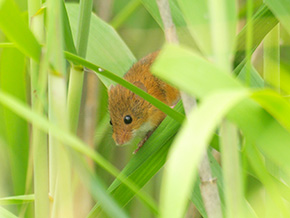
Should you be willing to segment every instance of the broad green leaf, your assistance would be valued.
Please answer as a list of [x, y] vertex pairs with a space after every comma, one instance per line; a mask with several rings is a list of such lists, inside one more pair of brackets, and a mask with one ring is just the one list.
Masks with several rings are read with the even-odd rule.
[[[100, 155], [88, 146], [75, 136], [66, 130], [47, 121], [47, 119], [40, 115], [33, 112], [26, 106], [25, 106], [10, 95], [6, 94], [0, 90], [0, 101], [3, 105], [11, 110], [20, 116], [37, 126], [38, 128], [47, 133], [50, 132], [50, 134], [62, 143], [68, 146], [76, 151], [89, 157], [110, 173], [115, 176], [121, 181], [123, 182], [139, 196], [145, 203], [149, 205], [153, 208], [156, 207], [152, 201], [152, 199], [138, 189], [134, 183], [125, 179], [123, 174], [120, 174], [118, 170]], [[119, 207], [111, 197], [106, 193], [105, 189], [100, 186], [97, 177], [89, 174], [85, 174], [91, 183], [87, 186], [92, 189], [91, 190], [92, 195], [101, 202], [106, 209], [109, 214], [115, 214], [122, 213], [123, 210]], [[78, 172], [82, 175], [88, 172], [85, 170], [81, 170]], [[76, 169], [88, 169], [88, 166], [81, 166]], [[108, 210], [108, 206], [115, 209], [113, 211]], [[77, 162], [76, 160], [75, 164], [81, 164], [87, 162]], [[98, 190], [99, 192], [95, 192], [92, 190]], [[110, 205], [105, 205], [109, 203]]]
[[29, 203], [34, 201], [34, 195], [24, 195], [20, 196], [14, 196], [2, 198], [0, 198], [0, 205], [5, 205], [18, 204]]
[[39, 44], [34, 36], [30, 30], [27, 24], [23, 19], [19, 10], [19, 9], [13, 0], [0, 0], [0, 28], [10, 41], [14, 43], [17, 48], [25, 54], [37, 61], [39, 61], [40, 57], [41, 48]]
[[[131, 52], [114, 29], [109, 25], [93, 14], [91, 18], [91, 26], [90, 30], [86, 60], [92, 62], [102, 68], [112, 72], [117, 75], [121, 77], [124, 75], [136, 60]], [[68, 14], [74, 39], [76, 40], [77, 22], [79, 11], [79, 6], [76, 4], [66, 4]], [[113, 82], [107, 78], [101, 75], [100, 78], [104, 84], [108, 87]]]
[[161, 189], [161, 201], [160, 212], [162, 218], [178, 217], [182, 217], [187, 204], [188, 193], [191, 191], [198, 168], [200, 162], [206, 150], [206, 147], [210, 141], [215, 129], [229, 110], [237, 104], [249, 94], [246, 90], [238, 90], [231, 89], [221, 92], [217, 92], [207, 97], [199, 108], [195, 109], [188, 117], [174, 142], [174, 144], [169, 153], [167, 167], [167, 169], [163, 177]]
[[[170, 146], [174, 137], [180, 126], [180, 124], [176, 122], [170, 117], [166, 117], [164, 121], [160, 125], [154, 132], [139, 151], [130, 160], [121, 172], [133, 181], [141, 188], [157, 173], [164, 164], [166, 159], [167, 153]], [[118, 180], [115, 180], [108, 189], [109, 193], [118, 201], [121, 206], [125, 206], [134, 196], [134, 193], [131, 191]], [[99, 212], [99, 204], [97, 204], [90, 213], [89, 217], [92, 218], [96, 216]], [[183, 112], [182, 105], [180, 101], [175, 108], [178, 112]]]
[[[290, 102], [285, 99], [278, 94], [269, 90], [265, 90], [267, 91], [262, 91], [253, 93], [252, 98], [255, 100], [279, 122], [284, 128], [288, 130], [288, 133], [278, 132], [278, 128], [272, 129], [273, 132], [268, 136], [264, 136], [263, 141], [267, 139], [271, 143], [264, 144], [260, 149], [275, 162], [279, 165], [278, 166], [287, 170], [286, 165], [289, 161], [289, 157], [287, 155], [289, 148], [289, 142], [282, 138], [278, 139], [279, 135], [282, 134], [288, 137], [290, 132], [290, 119], [289, 115], [290, 111]], [[280, 141], [279, 146], [277, 146], [275, 139]], [[275, 144], [275, 150], [270, 146]], [[270, 128], [265, 131], [268, 132]]]
[[229, 73], [223, 71], [202, 57], [195, 53], [187, 49], [173, 45], [166, 45], [157, 58], [155, 63], [153, 64], [152, 69], [153, 74], [158, 76], [188, 93], [199, 98], [203, 97], [219, 89], [242, 89], [243, 87], [239, 82], [229, 75]]
[[[266, 156], [280, 167], [283, 169], [288, 170], [284, 167], [288, 164], [289, 159], [287, 155], [287, 151], [290, 146], [290, 133], [277, 122], [277, 121], [255, 102], [251, 100], [245, 100], [244, 102], [232, 110], [228, 115], [228, 119], [237, 124], [241, 129], [247, 140], [251, 143], [255, 144], [262, 152]], [[275, 147], [272, 146], [275, 145]]]
[[12, 213], [4, 208], [5, 207], [0, 206], [0, 217], [7, 218], [17, 218], [17, 216], [16, 216]]
[[106, 68], [102, 70], [97, 70], [100, 68], [99, 67], [77, 56], [67, 52], [65, 52], [66, 58], [71, 61], [81, 64], [81, 65], [93, 70], [98, 74], [100, 74], [109, 79], [127, 88], [138, 95], [146, 100], [158, 108], [165, 113], [172, 117], [177, 121], [181, 123], [183, 121], [184, 117], [182, 114], [177, 112], [164, 103], [160, 101], [141, 89], [137, 87], [113, 73], [109, 72]]
[[[28, 123], [22, 118], [5, 108], [4, 107], [2, 111], [3, 115], [2, 124], [5, 128], [5, 137], [7, 142], [10, 160], [11, 169], [12, 183], [14, 187], [14, 195], [21, 195], [25, 193], [26, 176], [28, 163], [29, 142], [29, 138]], [[27, 93], [25, 81], [26, 81], [25, 68], [25, 56], [18, 50], [14, 48], [5, 48], [2, 52], [0, 59], [0, 84], [1, 90], [5, 91], [9, 93], [21, 101], [26, 103], [26, 93]]]
[[[210, 63], [189, 51], [175, 46], [166, 46], [153, 66], [153, 72], [155, 72], [181, 89], [200, 98], [202, 98], [210, 93], [225, 89], [241, 89], [244, 87], [227, 74], [217, 69]], [[285, 149], [290, 148], [290, 134], [283, 127], [279, 125], [277, 121], [266, 112], [256, 103], [252, 100], [245, 100], [243, 103], [236, 107], [229, 113], [228, 117], [232, 122], [236, 123], [243, 132], [248, 140], [255, 144], [275, 162], [280, 164], [284, 163], [284, 167], [287, 160]], [[273, 144], [275, 144], [276, 152], [271, 151]], [[278, 156], [281, 151], [282, 157]], [[283, 125], [286, 125], [285, 120]], [[175, 76], [177, 72], [178, 76]]]
[[287, 30], [288, 34], [290, 34], [290, 29], [289, 25], [290, 19], [290, 1], [288, 0], [264, 0], [265, 3], [270, 9], [278, 19], [286, 30]]

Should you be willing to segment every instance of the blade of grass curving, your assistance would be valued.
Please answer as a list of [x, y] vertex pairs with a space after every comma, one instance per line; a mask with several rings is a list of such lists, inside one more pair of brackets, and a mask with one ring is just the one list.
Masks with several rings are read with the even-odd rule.
[[120, 27], [129, 16], [141, 5], [141, 1], [139, 0], [132, 0], [111, 20], [110, 25], [115, 29], [119, 29]]
[[[199, 55], [191, 51], [180, 46], [170, 45], [166, 45], [160, 53], [152, 67], [152, 72], [163, 79], [192, 95], [196, 96], [197, 98], [201, 98], [219, 89], [241, 89], [244, 87], [238, 81], [231, 77], [229, 73], [222, 70], [216, 66]], [[207, 75], [207, 78], [212, 78], [210, 79], [205, 79], [205, 75]], [[178, 76], [175, 75], [178, 73]]]
[[[109, 25], [93, 14], [91, 17], [91, 25], [89, 37], [88, 42], [88, 49], [86, 57], [86, 60], [96, 64], [101, 68], [108, 70], [122, 77], [125, 73], [132, 65], [136, 60], [132, 53], [114, 29]], [[66, 5], [72, 31], [74, 38], [76, 38], [77, 26], [77, 21], [79, 6], [76, 4], [71, 3], [67, 3]], [[112, 84], [112, 81], [103, 76], [99, 76], [102, 82], [108, 87]]]
[[[262, 41], [263, 39], [267, 34], [278, 22], [276, 18], [265, 4], [262, 4], [262, 5], [254, 15], [253, 15], [252, 19], [253, 30], [254, 30], [252, 38], [253, 39], [252, 43], [251, 52], [252, 54], [258, 46]], [[246, 55], [245, 50], [246, 52], [246, 35], [249, 27], [247, 24], [240, 32], [237, 36], [236, 42], [236, 49], [234, 61], [235, 74], [238, 75], [241, 70], [244, 66], [246, 62], [245, 59]]]
[[290, 29], [289, 25], [290, 19], [290, 1], [288, 0], [264, 0], [265, 3], [278, 19], [289, 34], [290, 34]]
[[122, 174], [112, 165], [99, 154], [97, 153], [75, 136], [70, 133], [66, 130], [55, 125], [47, 121], [44, 117], [34, 113], [26, 106], [20, 103], [14, 98], [7, 94], [6, 94], [0, 90], [0, 101], [4, 106], [9, 107], [12, 111], [26, 119], [34, 124], [43, 131], [46, 132], [50, 131], [53, 136], [62, 143], [70, 147], [76, 151], [81, 153], [89, 157], [97, 163], [111, 174], [116, 177], [123, 183], [127, 185], [130, 189], [134, 191], [137, 196], [147, 205], [151, 208], [152, 211], [157, 211], [157, 208], [153, 200], [143, 192], [139, 190], [139, 188], [130, 180], [126, 179], [126, 177]]
[[34, 36], [29, 29], [28, 25], [24, 20], [19, 9], [13, 0], [0, 0], [0, 28], [10, 41], [13, 42], [18, 49], [28, 56], [33, 58], [34, 60], [39, 61], [40, 57], [41, 48]]
[[210, 139], [213, 134], [216, 127], [229, 110], [243, 99], [248, 96], [248, 92], [245, 90], [230, 90], [222, 92], [216, 93], [209, 96], [204, 101], [201, 106], [192, 112], [188, 118], [188, 122], [186, 122], [179, 133], [169, 154], [167, 166], [167, 170], [164, 175], [162, 181], [160, 211], [162, 217], [173, 218], [182, 217], [187, 204], [188, 193], [194, 184], [194, 179], [196, 175], [198, 166], [206, 150], [206, 146], [210, 141]]
[[12, 213], [4, 208], [0, 206], [0, 217], [11, 218], [17, 218], [17, 216], [16, 216]]
[[2, 198], [0, 198], [0, 205], [5, 205], [20, 204], [29, 203], [34, 201], [34, 195], [24, 195], [20, 196], [14, 196]]
[[155, 98], [151, 96], [147, 93], [141, 89], [128, 82], [117, 75], [110, 72], [106, 69], [99, 70], [99, 67], [79, 57], [68, 52], [65, 52], [66, 57], [68, 60], [76, 62], [94, 71], [98, 74], [100, 74], [121, 85], [127, 88], [138, 95], [146, 100], [173, 118], [177, 121], [181, 123], [183, 121], [184, 117], [183, 115], [177, 112], [171, 108], [167, 105]]
[[284, 217], [288, 217], [289, 215], [289, 211], [286, 206], [285, 202], [281, 199], [282, 195], [283, 197], [288, 194], [288, 196], [286, 196], [286, 200], [288, 198], [289, 200], [289, 187], [287, 192], [287, 189], [286, 192], [282, 193], [280, 192], [278, 187], [281, 186], [278, 182], [280, 180], [275, 181], [273, 177], [269, 174], [263, 162], [263, 158], [259, 153], [257, 149], [257, 148], [250, 144], [247, 144], [245, 150], [251, 164], [251, 165], [255, 172], [258, 177], [265, 187], [267, 192], [270, 196], [274, 204], [275, 211], [278, 211], [284, 215]]
[[280, 95], [273, 91], [269, 90], [263, 90], [265, 91], [261, 91], [253, 93], [252, 98], [255, 100], [267, 111], [275, 118], [280, 122], [280, 124], [290, 132], [290, 115], [289, 117], [290, 110], [290, 105], [289, 101], [284, 98]]
[[[166, 73], [166, 79], [169, 80], [180, 88], [187, 91], [193, 95], [196, 95], [203, 99], [209, 93], [228, 88], [241, 89], [242, 87], [239, 83], [225, 73], [215, 69], [206, 70], [210, 68], [201, 68], [203, 63], [210, 65], [202, 60], [193, 64], [196, 57], [188, 51], [167, 46], [165, 52], [160, 54], [159, 58], [153, 67], [153, 72], [155, 67], [159, 75]], [[229, 120], [235, 123], [239, 126], [246, 137], [249, 141], [256, 144], [261, 151], [270, 158], [282, 168], [286, 166], [288, 162], [286, 150], [290, 147], [290, 134], [270, 115], [261, 108], [258, 104], [251, 100], [245, 100], [243, 103], [233, 109], [228, 115]], [[281, 106], [277, 107], [275, 97], [272, 102], [267, 105], [271, 110], [271, 104], [278, 109], [272, 108], [273, 111], [277, 110], [280, 111]], [[273, 152], [273, 143], [275, 143], [276, 152]], [[286, 115], [283, 116], [287, 118], [283, 125], [288, 123], [288, 119]], [[186, 81], [191, 81], [189, 87], [186, 83]], [[180, 72], [185, 73], [187, 77], [184, 77]], [[213, 76], [210, 71], [216, 72]], [[178, 73], [178, 77], [174, 76], [177, 71]], [[174, 62], [174, 66], [169, 65]], [[283, 122], [282, 117], [279, 122]], [[195, 78], [190, 80], [189, 78]]]
[[[122, 173], [136, 183], [139, 187], [143, 187], [156, 173], [164, 164], [167, 154], [169, 148], [172, 142], [174, 136], [178, 130], [180, 126], [180, 124], [176, 122], [170, 117], [166, 117], [164, 121], [160, 125], [154, 132], [138, 152], [132, 158], [122, 171]], [[132, 192], [125, 186], [119, 181], [117, 179], [109, 186], [108, 191], [116, 199], [117, 199], [120, 205], [124, 206], [134, 197], [134, 193]], [[97, 216], [100, 212], [99, 204], [96, 204], [88, 216], [88, 218], [92, 218]], [[183, 113], [182, 103], [180, 102], [175, 106], [176, 110]]]

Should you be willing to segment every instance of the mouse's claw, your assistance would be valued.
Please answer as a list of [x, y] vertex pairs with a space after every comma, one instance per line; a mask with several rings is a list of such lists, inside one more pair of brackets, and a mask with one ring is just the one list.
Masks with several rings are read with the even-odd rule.
[[152, 134], [154, 131], [153, 129], [153, 131], [149, 131], [143, 139], [138, 143], [138, 147], [137, 148], [133, 153], [134, 154], [136, 154], [139, 150], [144, 144]]

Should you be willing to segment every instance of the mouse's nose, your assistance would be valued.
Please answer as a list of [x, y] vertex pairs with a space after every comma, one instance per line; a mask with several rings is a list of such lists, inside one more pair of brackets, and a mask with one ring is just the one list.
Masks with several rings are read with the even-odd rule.
[[116, 134], [114, 132], [113, 137], [113, 138], [117, 146], [120, 146], [128, 144], [131, 139], [131, 133], [126, 132], [122, 132], [124, 133]]

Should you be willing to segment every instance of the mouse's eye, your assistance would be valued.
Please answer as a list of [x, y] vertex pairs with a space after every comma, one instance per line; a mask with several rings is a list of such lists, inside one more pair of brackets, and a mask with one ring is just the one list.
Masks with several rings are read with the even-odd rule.
[[112, 125], [112, 121], [110, 119], [110, 125]]
[[124, 118], [125, 125], [126, 124], [130, 124], [132, 121], [132, 117], [130, 115], [126, 115]]

